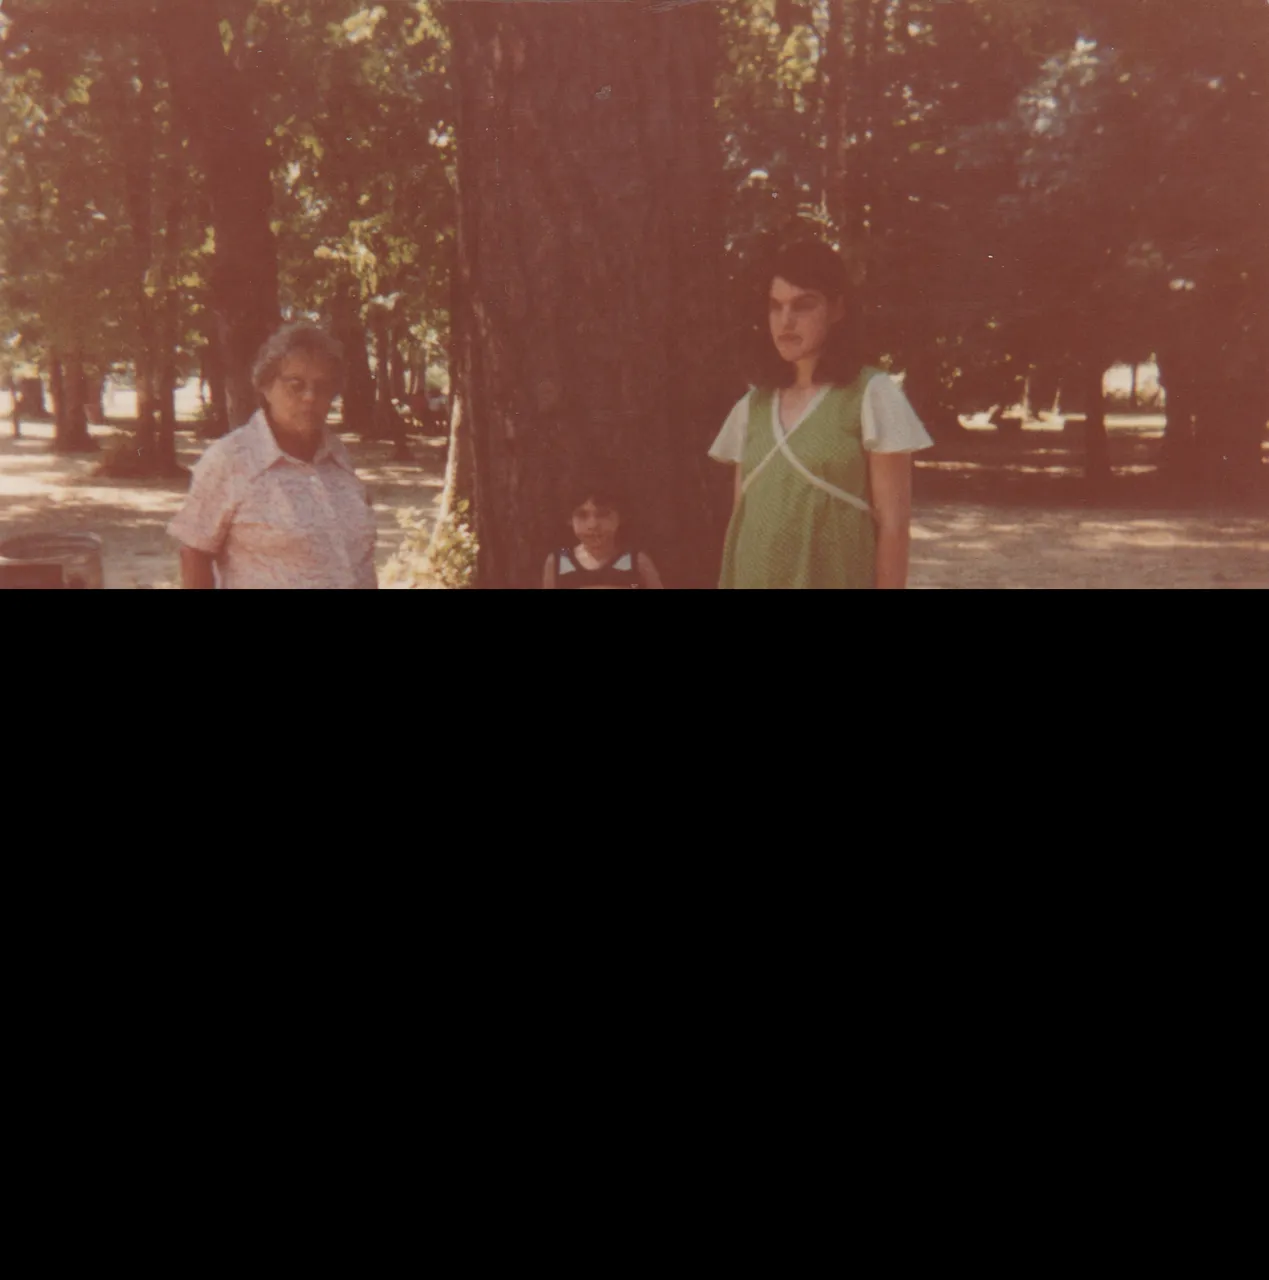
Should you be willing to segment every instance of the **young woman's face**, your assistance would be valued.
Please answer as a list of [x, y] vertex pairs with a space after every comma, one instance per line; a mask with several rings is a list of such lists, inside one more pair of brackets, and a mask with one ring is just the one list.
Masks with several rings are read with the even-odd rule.
[[769, 299], [769, 320], [771, 336], [781, 357], [790, 362], [816, 358], [821, 354], [832, 324], [842, 319], [844, 314], [844, 299], [831, 300], [821, 292], [796, 286], [777, 276], [772, 282]]
[[580, 543], [588, 549], [603, 549], [609, 547], [615, 539], [620, 523], [619, 514], [614, 508], [601, 505], [589, 499], [575, 510], [572, 517], [574, 533]]

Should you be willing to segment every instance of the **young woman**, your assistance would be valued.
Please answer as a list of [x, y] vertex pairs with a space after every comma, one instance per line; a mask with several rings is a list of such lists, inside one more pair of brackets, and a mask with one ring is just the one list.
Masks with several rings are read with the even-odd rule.
[[770, 273], [767, 298], [769, 337], [755, 371], [754, 389], [734, 407], [709, 454], [736, 467], [735, 505], [727, 535], [720, 585], [723, 589], [900, 589], [906, 586], [908, 568], [912, 453], [934, 443], [889, 375], [861, 363], [855, 332], [847, 317], [848, 285], [844, 263], [826, 244], [812, 240], [791, 245], [779, 254]]

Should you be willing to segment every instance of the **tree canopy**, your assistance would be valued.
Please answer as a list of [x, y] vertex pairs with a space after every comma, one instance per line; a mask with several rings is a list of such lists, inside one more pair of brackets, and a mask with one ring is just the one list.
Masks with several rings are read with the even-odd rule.
[[[717, 256], [733, 283], [731, 337], [741, 330], [748, 266], [776, 239], [813, 230], [838, 244], [849, 262], [875, 357], [907, 372], [909, 392], [936, 433], [955, 430], [957, 414], [1020, 394], [1026, 382], [1090, 397], [1109, 363], [1158, 358], [1169, 398], [1166, 462], [1179, 482], [1229, 492], [1251, 483], [1268, 412], [1269, 239], [1262, 230], [1269, 192], [1269, 7], [1260, 0], [749, 0], [717, 7], [717, 65], [711, 103], [718, 142]], [[93, 386], [111, 369], [137, 378], [139, 451], [147, 468], [170, 467], [176, 381], [201, 373], [214, 391], [207, 432], [234, 427], [252, 406], [251, 354], [279, 318], [309, 316], [331, 325], [351, 357], [344, 416], [350, 428], [377, 436], [400, 432], [399, 405], [447, 373], [456, 312], [502, 302], [461, 295], [456, 186], [464, 139], [455, 89], [454, 6], [428, 0], [2, 0], [0, 17], [0, 373], [40, 369], [54, 386], [60, 447], [85, 448]], [[568, 151], [560, 125], [540, 145]], [[503, 57], [496, 30], [481, 56]]]

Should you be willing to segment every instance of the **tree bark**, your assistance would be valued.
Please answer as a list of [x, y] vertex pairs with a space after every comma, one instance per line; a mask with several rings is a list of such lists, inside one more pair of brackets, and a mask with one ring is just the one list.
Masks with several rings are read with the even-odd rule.
[[451, 402], [450, 435], [446, 472], [432, 542], [434, 549], [449, 527], [458, 520], [471, 525], [470, 509], [473, 500], [475, 484], [475, 461], [470, 427], [462, 395], [452, 395]]
[[847, 20], [845, 0], [829, 0], [824, 69], [827, 85], [823, 101], [825, 113], [824, 132], [826, 143], [822, 191], [827, 213], [833, 226], [841, 228], [845, 216], [846, 180], [845, 142], [847, 91]]
[[225, 369], [217, 328], [214, 324], [206, 335], [207, 341], [203, 356], [203, 373], [208, 389], [210, 404], [210, 419], [202, 425], [201, 434], [207, 438], [218, 438], [228, 432], [228, 411]]
[[55, 405], [54, 451], [60, 453], [94, 452], [97, 446], [89, 433], [85, 400], [84, 358], [81, 350], [74, 346], [65, 356], [55, 353], [52, 359]]
[[844, 230], [848, 237], [858, 240], [864, 236], [871, 182], [870, 163], [873, 153], [869, 138], [872, 120], [875, 70], [871, 61], [875, 0], [854, 0], [852, 46], [851, 87], [848, 94], [849, 116], [847, 131], [850, 136], [851, 162], [846, 182]]
[[163, 233], [158, 255], [157, 296], [159, 300], [156, 357], [158, 404], [158, 419], [154, 447], [153, 467], [158, 474], [170, 475], [178, 472], [175, 439], [177, 424], [175, 394], [178, 377], [177, 352], [181, 339], [182, 296], [177, 286], [186, 205], [184, 194], [184, 167], [178, 153], [167, 157], [164, 166], [166, 189], [164, 194]]
[[149, 470], [153, 459], [158, 401], [155, 367], [157, 324], [151, 274], [154, 251], [153, 220], [153, 195], [156, 138], [155, 111], [157, 60], [152, 50], [142, 47], [137, 55], [135, 100], [128, 85], [111, 81], [107, 84], [119, 129], [131, 132], [133, 136], [125, 155], [124, 188], [131, 230], [133, 295], [135, 314], [135, 343], [133, 363], [136, 395], [135, 428], [135, 462], [131, 449], [128, 454], [131, 470]]
[[155, 34], [164, 52], [175, 105], [202, 160], [207, 179], [215, 232], [215, 256], [212, 282], [213, 308], [226, 366], [226, 399], [230, 428], [244, 424], [258, 406], [250, 371], [260, 348], [279, 321], [277, 248], [270, 224], [273, 197], [270, 158], [262, 125], [253, 111], [250, 71], [237, 71], [224, 52], [215, 0], [162, 0], [155, 14]]
[[1266, 376], [1261, 370], [1240, 378], [1223, 377], [1208, 386], [1200, 408], [1194, 444], [1199, 479], [1206, 496], [1218, 501], [1229, 500], [1241, 501], [1253, 496], [1258, 488], [1263, 488], [1265, 468], [1261, 458], [1269, 410]]
[[1087, 402], [1084, 441], [1085, 465], [1085, 479], [1088, 489], [1095, 493], [1102, 493], [1109, 484], [1112, 475], [1109, 452], [1109, 443], [1105, 419], [1105, 400], [1104, 381], [1106, 362], [1094, 358], [1085, 365], [1083, 372]]
[[407, 397], [407, 374], [409, 363], [409, 333], [403, 328], [394, 328], [390, 333], [389, 359], [390, 363], [390, 392], [394, 400], [404, 402]]
[[1195, 430], [1197, 406], [1200, 400], [1197, 384], [1197, 376], [1189, 351], [1183, 347], [1159, 354], [1159, 377], [1166, 394], [1166, 424], [1160, 459], [1160, 468], [1169, 487], [1174, 490], [1183, 491], [1192, 487], [1194, 478]]
[[702, 585], [715, 579], [718, 557], [705, 452], [731, 397], [708, 353], [721, 327], [723, 278], [721, 154], [712, 113], [718, 26], [712, 4], [652, 13], [637, 5], [457, 5], [449, 9], [458, 100], [459, 272], [458, 383], [472, 437], [479, 587], [535, 585], [545, 556], [567, 533], [567, 503], [573, 477], [592, 468], [619, 472], [628, 495], [627, 525], [677, 585]]
[[43, 418], [49, 416], [43, 380], [38, 377], [18, 380], [16, 390], [20, 403], [22, 415], [26, 417]]

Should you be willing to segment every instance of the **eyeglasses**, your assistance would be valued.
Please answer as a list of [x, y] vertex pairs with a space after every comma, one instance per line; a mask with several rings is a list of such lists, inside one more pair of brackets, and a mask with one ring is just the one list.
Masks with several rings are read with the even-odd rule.
[[302, 398], [311, 392], [316, 400], [328, 400], [333, 399], [337, 391], [336, 385], [332, 382], [324, 380], [309, 382], [301, 377], [284, 377], [279, 380], [284, 390], [290, 395], [296, 398]]

